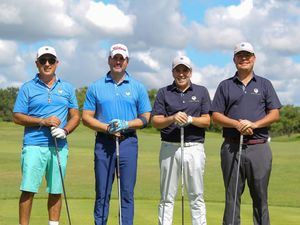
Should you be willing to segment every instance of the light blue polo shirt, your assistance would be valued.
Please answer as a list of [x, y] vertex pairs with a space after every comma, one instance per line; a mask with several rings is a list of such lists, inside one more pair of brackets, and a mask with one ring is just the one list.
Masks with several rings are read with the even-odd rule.
[[126, 72], [125, 78], [120, 84], [116, 84], [109, 73], [102, 78], [92, 83], [87, 90], [86, 97], [83, 108], [84, 110], [88, 110], [95, 111], [95, 118], [104, 123], [108, 123], [113, 119], [119, 119], [128, 121], [137, 118], [141, 114], [151, 111], [151, 106], [147, 91], [143, 84], [136, 80], [130, 75]]
[[[58, 117], [61, 121], [60, 127], [63, 128], [67, 123], [68, 109], [73, 108], [78, 109], [78, 105], [75, 93], [75, 88], [70, 84], [58, 78], [52, 87], [50, 88], [41, 80], [39, 78], [37, 73], [35, 78], [23, 84], [20, 89], [15, 103], [13, 113], [21, 113], [30, 116], [40, 118], [46, 118], [52, 116]], [[50, 128], [45, 126], [34, 126], [32, 127], [25, 127], [23, 143], [24, 146], [32, 145], [39, 146], [55, 146], [53, 138], [50, 132]], [[58, 145], [60, 147], [66, 147], [67, 143], [66, 139], [57, 139]]]

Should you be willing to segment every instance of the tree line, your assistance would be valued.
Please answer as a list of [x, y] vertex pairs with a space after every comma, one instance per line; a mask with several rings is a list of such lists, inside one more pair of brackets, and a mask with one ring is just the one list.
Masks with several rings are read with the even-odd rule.
[[[273, 123], [270, 128], [271, 136], [281, 136], [285, 135], [289, 136], [293, 134], [300, 133], [300, 107], [295, 106], [291, 105], [284, 105], [280, 111], [281, 118], [279, 122]], [[9, 87], [5, 89], [0, 89], [0, 121], [5, 121], [9, 122], [12, 121], [12, 116], [14, 104], [17, 94], [19, 89], [15, 87]], [[85, 87], [76, 89], [76, 94], [80, 110], [82, 109], [85, 98], [87, 87]], [[153, 105], [156, 95], [157, 91], [156, 89], [148, 90], [148, 94], [152, 105]], [[208, 130], [216, 132], [221, 132], [221, 127], [218, 126], [212, 123]]]

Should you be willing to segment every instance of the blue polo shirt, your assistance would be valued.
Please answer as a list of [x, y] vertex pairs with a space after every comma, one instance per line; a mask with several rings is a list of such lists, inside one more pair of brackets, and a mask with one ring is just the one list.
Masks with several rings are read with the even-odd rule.
[[109, 73], [102, 78], [92, 83], [88, 88], [83, 108], [84, 110], [88, 110], [95, 111], [95, 118], [104, 123], [109, 123], [113, 119], [119, 119], [129, 121], [137, 118], [141, 114], [151, 111], [151, 106], [147, 91], [145, 87], [140, 82], [136, 80], [130, 75], [126, 72], [125, 78], [122, 82], [118, 84], [114, 81]]
[[[61, 121], [60, 127], [63, 128], [67, 123], [68, 110], [72, 108], [78, 109], [78, 105], [75, 93], [75, 88], [70, 84], [58, 78], [52, 87], [50, 89], [41, 79], [40, 81], [38, 73], [35, 78], [23, 84], [20, 89], [15, 103], [13, 113], [21, 113], [30, 116], [40, 118], [46, 118], [52, 116], [58, 117]], [[50, 128], [45, 126], [34, 126], [32, 127], [25, 127], [24, 133], [23, 146], [31, 145], [38, 146], [47, 146], [51, 147], [55, 146], [53, 138], [50, 132]], [[67, 143], [66, 139], [57, 139], [58, 145], [60, 147], [67, 147]]]
[[[211, 112], [217, 112], [222, 113], [226, 116], [230, 118], [238, 120], [241, 119], [246, 119], [250, 121], [254, 122], [263, 118], [266, 116], [268, 110], [277, 109], [281, 108], [281, 104], [277, 95], [270, 81], [265, 78], [255, 75], [245, 87], [239, 79], [237, 73], [234, 76], [221, 82], [218, 87], [215, 94], [211, 108]], [[254, 129], [254, 133], [252, 137], [246, 136], [246, 138], [251, 139], [268, 139], [268, 131], [267, 127], [262, 128]], [[223, 127], [223, 137], [238, 138], [240, 134], [235, 128], [229, 128]]]
[[[191, 83], [190, 87], [184, 92], [177, 88], [175, 82], [172, 84], [162, 88], [158, 91], [153, 108], [152, 115], [162, 115], [166, 117], [173, 115], [180, 111], [185, 112], [186, 114], [194, 117], [198, 117], [204, 114], [209, 114], [210, 106], [211, 103], [208, 91], [205, 87]], [[205, 136], [205, 129], [191, 124], [185, 127], [185, 133], [184, 138], [185, 142], [204, 142]], [[161, 140], [171, 142], [180, 142], [180, 129], [175, 124], [171, 124], [171, 125], [165, 128], [161, 129]]]

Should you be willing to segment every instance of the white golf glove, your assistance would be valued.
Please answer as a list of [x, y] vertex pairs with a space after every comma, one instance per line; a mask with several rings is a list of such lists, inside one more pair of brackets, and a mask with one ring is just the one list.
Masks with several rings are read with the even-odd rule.
[[178, 123], [176, 122], [175, 124], [180, 127], [185, 127], [192, 123], [193, 121], [193, 120], [192, 116], [188, 116], [187, 121], [186, 123]]
[[61, 139], [65, 139], [67, 135], [64, 129], [56, 127], [51, 127], [51, 133], [52, 137]]

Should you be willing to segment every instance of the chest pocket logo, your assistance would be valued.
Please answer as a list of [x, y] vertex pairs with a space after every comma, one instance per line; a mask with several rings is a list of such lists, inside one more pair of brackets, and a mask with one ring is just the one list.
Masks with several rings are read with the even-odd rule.
[[125, 92], [126, 97], [127, 96], [130, 96], [132, 94], [129, 92]]
[[196, 96], [192, 96], [189, 102], [199, 102], [199, 101]]
[[257, 95], [261, 95], [258, 89], [256, 88], [254, 88], [252, 93], [250, 94]]

